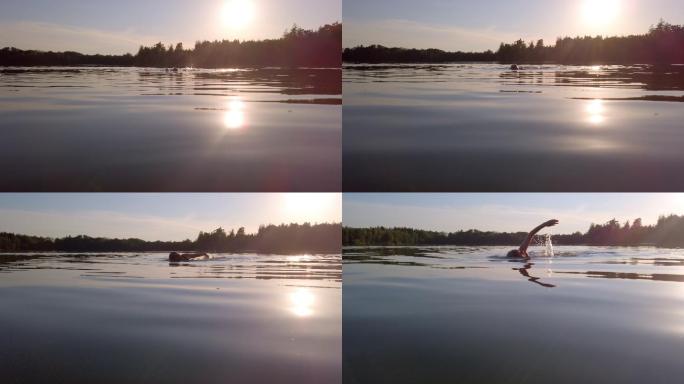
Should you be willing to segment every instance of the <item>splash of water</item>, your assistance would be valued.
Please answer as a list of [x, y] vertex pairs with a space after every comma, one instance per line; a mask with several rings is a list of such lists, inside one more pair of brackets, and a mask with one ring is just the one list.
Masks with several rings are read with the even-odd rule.
[[548, 257], [553, 257], [554, 253], [552, 241], [552, 237], [550, 234], [546, 234], [544, 238], [545, 254]]

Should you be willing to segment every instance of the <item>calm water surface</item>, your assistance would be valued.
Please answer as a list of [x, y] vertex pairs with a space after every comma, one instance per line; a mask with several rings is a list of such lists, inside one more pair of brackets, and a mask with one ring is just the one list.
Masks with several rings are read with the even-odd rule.
[[0, 69], [0, 166], [3, 170], [0, 187], [4, 191], [305, 191], [339, 191], [341, 174], [341, 71], [337, 69], [254, 69], [214, 70], [184, 69], [177, 72], [146, 68], [8, 68]]
[[563, 191], [678, 191], [684, 188], [684, 179], [679, 176], [684, 165], [684, 66], [657, 68], [646, 66], [529, 66], [520, 71], [510, 71], [508, 66], [493, 64], [461, 64], [457, 65], [348, 65], [344, 71], [344, 191]]
[[345, 383], [648, 383], [679, 383], [684, 372], [681, 357], [684, 352], [684, 250], [644, 248], [556, 247], [554, 257], [545, 257], [540, 246], [534, 250], [530, 261], [506, 259], [507, 248], [442, 247], [438, 248], [349, 248], [344, 251], [343, 347]]
[[213, 260], [169, 265], [166, 254], [23, 255], [0, 255], [0, 330], [3, 342], [0, 351], [0, 375], [2, 383], [276, 383], [341, 383], [341, 263], [339, 255], [215, 255]]

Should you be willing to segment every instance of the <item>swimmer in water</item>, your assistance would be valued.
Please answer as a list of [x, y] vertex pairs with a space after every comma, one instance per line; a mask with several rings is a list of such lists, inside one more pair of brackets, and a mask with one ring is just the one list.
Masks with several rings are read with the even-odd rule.
[[507, 255], [507, 257], [516, 258], [529, 258], [527, 250], [534, 236], [540, 231], [546, 227], [551, 227], [557, 225], [560, 221], [553, 219], [541, 224], [528, 233], [527, 237], [523, 242], [518, 249], [511, 250]]

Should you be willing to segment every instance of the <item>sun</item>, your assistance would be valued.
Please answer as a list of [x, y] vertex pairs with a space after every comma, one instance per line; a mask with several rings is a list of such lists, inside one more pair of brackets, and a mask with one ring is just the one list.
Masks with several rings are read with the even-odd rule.
[[620, 4], [620, 0], [584, 0], [582, 6], [582, 13], [584, 22], [593, 27], [602, 27], [607, 26], [615, 22], [619, 15], [621, 9]]
[[245, 28], [253, 21], [256, 13], [256, 8], [254, 2], [251, 0], [227, 0], [221, 14], [223, 24], [228, 27], [236, 30]]
[[284, 193], [282, 203], [283, 213], [293, 222], [326, 222], [339, 221], [338, 212], [341, 208], [340, 194], [330, 193]]
[[679, 215], [684, 214], [684, 194], [676, 193], [671, 194], [654, 195], [654, 204], [660, 209], [664, 211], [671, 212]]

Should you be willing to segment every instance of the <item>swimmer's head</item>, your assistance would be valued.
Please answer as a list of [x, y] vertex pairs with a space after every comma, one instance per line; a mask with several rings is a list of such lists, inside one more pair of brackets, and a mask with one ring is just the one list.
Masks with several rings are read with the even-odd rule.
[[507, 257], [514, 258], [522, 258], [523, 256], [523, 255], [519, 249], [515, 249], [508, 252]]

